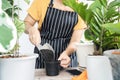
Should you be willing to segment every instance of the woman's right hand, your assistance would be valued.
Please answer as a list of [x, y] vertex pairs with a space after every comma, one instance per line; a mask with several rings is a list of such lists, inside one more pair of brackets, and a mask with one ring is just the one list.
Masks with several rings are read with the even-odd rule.
[[37, 45], [36, 46], [41, 43], [41, 39], [39, 30], [37, 28], [33, 27], [31, 27], [31, 29], [30, 27], [28, 31], [29, 33], [29, 39], [33, 45]]

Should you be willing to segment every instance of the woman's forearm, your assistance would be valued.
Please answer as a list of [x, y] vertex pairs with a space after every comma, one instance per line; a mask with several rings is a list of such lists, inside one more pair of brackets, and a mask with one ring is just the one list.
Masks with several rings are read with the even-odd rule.
[[29, 33], [29, 29], [33, 27], [36, 21], [28, 14], [24, 20], [25, 26], [25, 33], [29, 34], [27, 33]]
[[80, 42], [81, 37], [83, 33], [84, 29], [80, 30], [78, 30], [74, 31], [69, 44], [65, 51], [66, 51], [67, 55], [70, 55], [77, 50], [77, 46]]
[[75, 42], [71, 42], [68, 46], [65, 51], [67, 54], [68, 55], [70, 55], [77, 50], [77, 44], [79, 43]]
[[29, 30], [32, 26], [26, 22], [25, 23], [25, 33], [28, 34], [29, 34]]

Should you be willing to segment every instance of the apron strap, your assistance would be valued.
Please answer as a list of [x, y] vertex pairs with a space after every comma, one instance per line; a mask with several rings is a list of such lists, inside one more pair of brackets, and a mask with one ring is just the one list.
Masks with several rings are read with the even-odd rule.
[[53, 7], [53, 0], [50, 0], [50, 2], [49, 7]]

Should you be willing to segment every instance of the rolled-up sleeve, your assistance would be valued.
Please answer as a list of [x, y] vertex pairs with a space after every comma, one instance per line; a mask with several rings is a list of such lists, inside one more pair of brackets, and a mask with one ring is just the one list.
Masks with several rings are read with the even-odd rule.
[[33, 1], [28, 10], [27, 11], [30, 16], [37, 21], [40, 19], [41, 15], [41, 4], [40, 4], [42, 0], [33, 0]]

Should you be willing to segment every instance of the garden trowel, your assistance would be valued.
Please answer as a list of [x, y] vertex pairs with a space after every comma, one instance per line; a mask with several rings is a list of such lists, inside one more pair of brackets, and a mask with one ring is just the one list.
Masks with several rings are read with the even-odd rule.
[[51, 45], [47, 43], [46, 42], [43, 46], [39, 44], [38, 46], [37, 44], [37, 47], [39, 51], [39, 52], [45, 61], [51, 61], [55, 60], [55, 52]]

